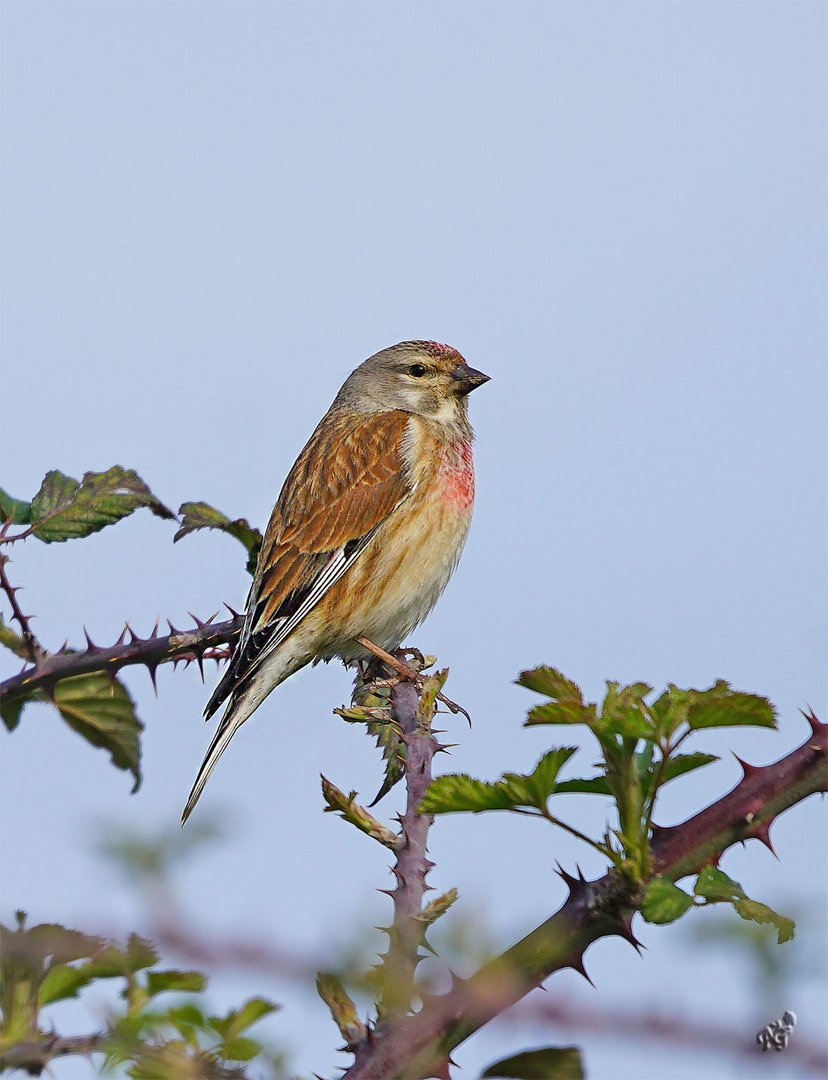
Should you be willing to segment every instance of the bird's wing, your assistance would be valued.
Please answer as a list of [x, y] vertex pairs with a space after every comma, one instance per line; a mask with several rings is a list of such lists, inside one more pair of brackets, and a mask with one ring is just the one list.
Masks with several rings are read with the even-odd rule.
[[287, 477], [265, 533], [254, 582], [249, 595], [244, 627], [228, 669], [205, 710], [207, 717], [252, 674], [262, 661], [287, 638], [356, 560], [381, 524], [414, 490], [405, 459], [404, 444], [409, 415], [401, 410], [381, 413], [326, 417], [315, 431]]

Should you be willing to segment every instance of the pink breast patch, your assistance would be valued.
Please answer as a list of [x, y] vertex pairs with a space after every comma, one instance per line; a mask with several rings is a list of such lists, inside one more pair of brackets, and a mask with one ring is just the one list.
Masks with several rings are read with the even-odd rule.
[[450, 503], [461, 509], [468, 509], [474, 501], [475, 489], [475, 478], [471, 442], [463, 439], [449, 445], [444, 449], [439, 473], [440, 495], [442, 501]]

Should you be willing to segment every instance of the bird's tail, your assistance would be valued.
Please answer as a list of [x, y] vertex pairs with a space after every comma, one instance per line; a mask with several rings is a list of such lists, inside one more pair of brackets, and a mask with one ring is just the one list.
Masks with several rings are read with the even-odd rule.
[[272, 685], [265, 688], [260, 680], [255, 680], [246, 684], [231, 696], [214, 737], [208, 749], [191, 791], [182, 815], [181, 824], [185, 823], [198, 801], [209, 778], [218, 761], [235, 733], [257, 708], [272, 689]]

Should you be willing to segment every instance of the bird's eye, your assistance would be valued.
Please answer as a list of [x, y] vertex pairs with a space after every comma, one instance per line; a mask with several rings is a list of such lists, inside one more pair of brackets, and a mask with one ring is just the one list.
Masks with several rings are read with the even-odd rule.
[[427, 370], [425, 366], [421, 364], [414, 364], [409, 367], [408, 372], [411, 376], [419, 378], [425, 376]]

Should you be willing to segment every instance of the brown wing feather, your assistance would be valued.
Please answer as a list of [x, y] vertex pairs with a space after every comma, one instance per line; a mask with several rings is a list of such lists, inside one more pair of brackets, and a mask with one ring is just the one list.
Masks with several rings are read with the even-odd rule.
[[316, 579], [336, 552], [367, 535], [382, 522], [412, 489], [403, 451], [403, 441], [410, 415], [403, 411], [325, 417], [299, 456], [283, 486], [267, 527], [248, 605], [246, 626], [227, 670], [206, 708], [208, 717], [228, 695], [240, 687], [271, 635], [274, 622], [292, 615], [311, 590]]
[[409, 484], [401, 446], [409, 418], [407, 413], [397, 411], [374, 414], [326, 418], [303, 450], [285, 482], [266, 531], [263, 544], [256, 600], [261, 607], [256, 622], [257, 629], [290, 612], [283, 609], [290, 597], [312, 583], [325, 561], [313, 556], [332, 554], [350, 542], [365, 536], [387, 516], [408, 491]]

